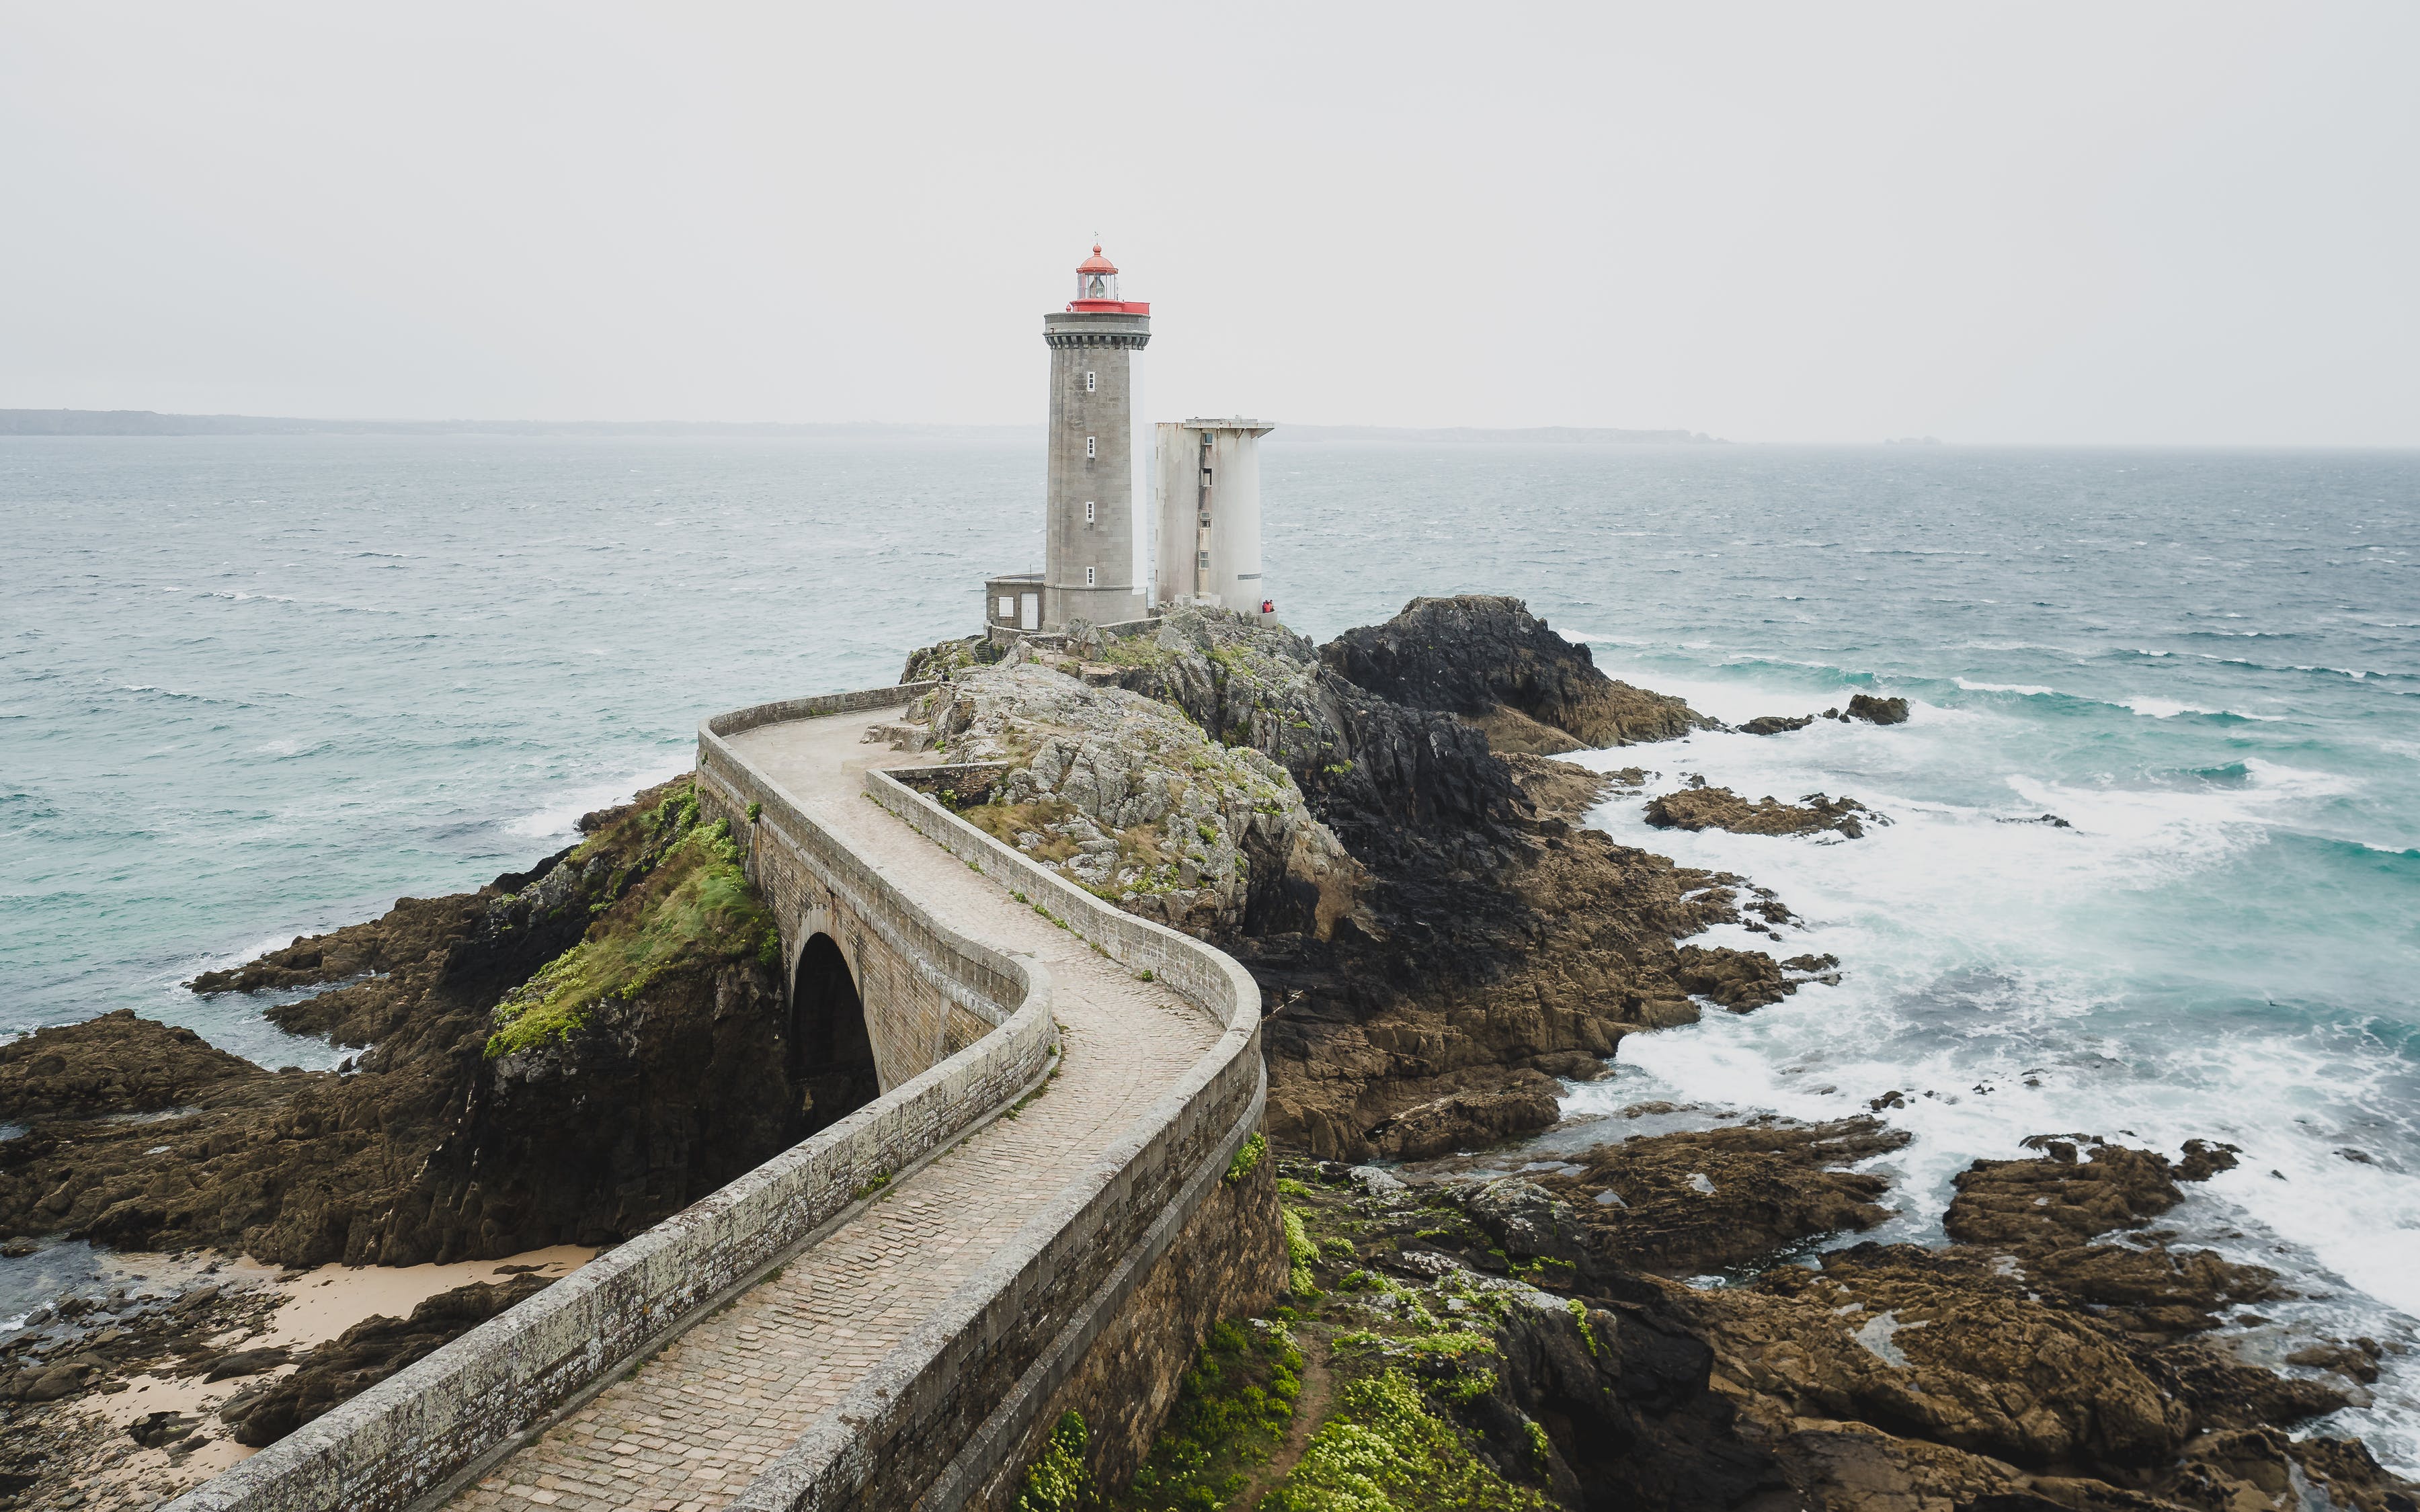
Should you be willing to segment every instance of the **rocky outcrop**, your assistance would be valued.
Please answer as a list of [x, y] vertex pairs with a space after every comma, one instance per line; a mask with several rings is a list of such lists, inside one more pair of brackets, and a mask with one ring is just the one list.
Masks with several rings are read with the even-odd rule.
[[[1111, 682], [1146, 703], [1106, 702], [1138, 733], [1174, 709], [1213, 740], [1212, 760], [1264, 758], [1291, 779], [1309, 818], [1326, 826], [1361, 872], [1351, 909], [1313, 909], [1292, 872], [1249, 854], [1254, 893], [1238, 928], [1226, 909], [1211, 935], [1252, 970], [1264, 991], [1272, 1138], [1333, 1158], [1424, 1157], [1532, 1132], [1556, 1119], [1560, 1078], [1595, 1076], [1623, 1033], [1696, 1018], [1700, 996], [1739, 1011], [1777, 1000], [1806, 980], [1761, 952], [1674, 943], [1745, 916], [1776, 933], [1792, 916], [1778, 901], [1728, 875], [1687, 869], [1578, 825], [1610, 779], [1531, 754], [1496, 752], [1474, 721], [1496, 710], [1574, 721], [1573, 737], [1642, 739], [1698, 727], [1685, 706], [1611, 683], [1513, 599], [1419, 600], [1389, 625], [1347, 634], [1326, 649], [1255, 617], [1176, 607], [1147, 638], [1108, 639], [1094, 631], [1041, 659], [1055, 669], [993, 668], [946, 646], [917, 655], [910, 668], [949, 677], [929, 716], [954, 759], [983, 753], [1028, 766], [1044, 741], [1007, 738], [1013, 727], [1062, 729], [1090, 683]], [[958, 735], [961, 717], [990, 722], [1003, 736], [974, 745]], [[1174, 751], [1184, 743], [1162, 732], [1140, 740]]]
[[1609, 679], [1595, 668], [1587, 647], [1564, 640], [1513, 597], [1464, 595], [1450, 598], [1416, 598], [1387, 625], [1347, 631], [1320, 651], [1322, 661], [1351, 683], [1404, 706], [1458, 714], [1508, 736], [1504, 748], [1544, 755], [1556, 732], [1576, 747], [1606, 747], [1673, 738], [1714, 724], [1677, 700]]
[[[0, 1147], [0, 1234], [62, 1234], [127, 1248], [219, 1247], [283, 1264], [402, 1263], [494, 1257], [559, 1242], [606, 1243], [629, 1236], [767, 1158], [798, 1134], [797, 1099], [783, 1078], [781, 976], [762, 946], [770, 925], [739, 882], [714, 894], [741, 903], [702, 906], [699, 889], [728, 872], [727, 841], [699, 828], [686, 779], [597, 817], [585, 842], [537, 869], [449, 899], [402, 901], [383, 918], [296, 943], [195, 986], [214, 992], [336, 983], [324, 993], [267, 1011], [281, 1025], [369, 1048], [340, 1072], [265, 1072], [148, 1022], [117, 1013], [13, 1046], [31, 1116], [27, 1134]], [[644, 968], [643, 979], [597, 969], [607, 959]], [[109, 1116], [160, 1105], [139, 1123]], [[644, 936], [646, 950], [606, 949]], [[116, 1067], [111, 1080], [75, 1067]]]
[[985, 788], [985, 802], [960, 810], [979, 826], [1128, 911], [1194, 933], [1224, 936], [1250, 928], [1306, 933], [1324, 939], [1357, 907], [1366, 876], [1333, 833], [1311, 814], [1289, 770], [1249, 745], [1223, 745], [1167, 704], [1123, 687], [1090, 686], [1065, 671], [1018, 656], [1009, 665], [964, 670], [945, 687], [921, 698], [906, 716], [957, 763], [1003, 764]]
[[1094, 653], [1127, 689], [1172, 706], [1224, 746], [1255, 750], [1287, 771], [1315, 814], [1363, 865], [1395, 871], [1482, 868], [1495, 864], [1491, 829], [1514, 819], [1521, 805], [1510, 770], [1491, 758], [1484, 735], [1450, 713], [1408, 707], [1355, 684], [1325, 665], [1310, 640], [1254, 617], [1180, 607], [1168, 610], [1154, 637], [1102, 642]]
[[1696, 1293], [1690, 1306], [1734, 1387], [1743, 1413], [1783, 1441], [1807, 1418], [1856, 1421], [1896, 1436], [2000, 1461], [1998, 1467], [1962, 1466], [2014, 1482], [2023, 1469], [2067, 1466], [2104, 1480], [2133, 1481], [2140, 1468], [2171, 1460], [2202, 1432], [2290, 1424], [2340, 1406], [2346, 1398], [2313, 1382], [2287, 1380], [2190, 1345], [2164, 1350], [2139, 1343], [2090, 1314], [2030, 1293], [2024, 1282], [1969, 1251], [1861, 1245], [1826, 1255], [1821, 1271], [1779, 1266], [1737, 1293]]
[[1259, 978], [1273, 1012], [1264, 1035], [1272, 1076], [1271, 1135], [1331, 1159], [1422, 1158], [1542, 1129], [1558, 1117], [1556, 1078], [1594, 1078], [1625, 1033], [1695, 1020], [1699, 994], [1740, 1009], [1779, 999], [1798, 983], [1761, 952], [1672, 944], [1709, 926], [1768, 908], [1787, 921], [1789, 910], [1726, 875], [1680, 867], [1528, 803], [1515, 817], [1459, 842], [1490, 855], [1484, 868], [1421, 867], [1417, 852], [1374, 869], [1370, 909], [1384, 935], [1342, 932], [1328, 943], [1294, 936], [1249, 936], [1225, 943]]
[[[1732, 1129], [1631, 1141], [1590, 1153], [1584, 1176], [1562, 1172], [1454, 1190], [1371, 1180], [1334, 1165], [1288, 1164], [1303, 1274], [1284, 1320], [1304, 1378], [1325, 1389], [1286, 1394], [1276, 1426], [1284, 1443], [1317, 1442], [1339, 1420], [1386, 1452], [1339, 1404], [1391, 1371], [1450, 1439], [1430, 1430], [1429, 1463], [1470, 1462], [1454, 1479], [1500, 1487], [1486, 1504], [1861, 1512], [2269, 1512], [2299, 1506], [2411, 1512], [2420, 1489], [2382, 1469], [2359, 1442], [2291, 1433], [2348, 1399], [2328, 1383], [2252, 1366], [2207, 1342], [2136, 1334], [2080, 1299], [2041, 1287], [1988, 1247], [1861, 1244], [1825, 1254], [1818, 1267], [1781, 1263], [1722, 1287], [1685, 1286], [1637, 1268], [1598, 1241], [1587, 1188], [1690, 1164], [1709, 1167], [1691, 1194], [1717, 1217], [1656, 1231], [1713, 1236], [1727, 1220], [1758, 1224], [1752, 1199], [1726, 1205], [1714, 1166], [1742, 1188], [1883, 1153], [1889, 1136], [1862, 1119], [1831, 1126]], [[1960, 1195], [2033, 1187], [2064, 1215], [2044, 1222], [2073, 1241], [2097, 1211], [2131, 1223], [2151, 1215], [2188, 1164], [2133, 1150], [2079, 1163], [2042, 1157], [2075, 1172], [2033, 1173], [2034, 1161], [1980, 1165]], [[1227, 1451], [1196, 1411], [1186, 1450], [1214, 1465]], [[1870, 1221], [1869, 1206], [1843, 1188], [1842, 1227]]]
[[1788, 733], [1806, 728], [1813, 722], [1815, 716], [1790, 717], [1776, 716], [1764, 716], [1750, 719], [1737, 727], [1740, 733], [1763, 736]]
[[1881, 725], [1894, 725], [1908, 721], [1910, 709], [1908, 701], [1903, 697], [1878, 698], [1865, 694], [1855, 694], [1851, 699], [1843, 717]]
[[500, 1283], [473, 1283], [432, 1296], [417, 1304], [406, 1319], [373, 1316], [301, 1357], [295, 1370], [237, 1395], [219, 1409], [218, 1416], [232, 1428], [235, 1442], [256, 1448], [268, 1445], [544, 1288], [551, 1282], [526, 1273]]
[[1812, 1126], [1768, 1119], [1738, 1126], [1641, 1137], [1593, 1149], [1571, 1161], [1582, 1168], [1536, 1177], [1538, 1186], [1559, 1196], [1586, 1229], [1588, 1252], [1605, 1266], [1670, 1275], [1698, 1274], [1737, 1267], [1811, 1236], [1871, 1228], [1891, 1214], [1880, 1202], [1889, 1184], [1884, 1178], [1848, 1167], [1907, 1145], [1907, 1134], [1862, 1118]]
[[219, 1100], [267, 1076], [261, 1068], [209, 1045], [192, 1030], [141, 1019], [122, 1009], [75, 1025], [44, 1027], [0, 1048], [0, 1122], [163, 1111]]
[[1831, 798], [1821, 793], [1804, 795], [1797, 805], [1783, 804], [1769, 795], [1752, 804], [1726, 787], [1686, 786], [1648, 801], [1644, 816], [1652, 826], [1699, 831], [1715, 827], [1741, 834], [1794, 835], [1831, 830], [1850, 839], [1862, 838], [1865, 823], [1886, 822], [1852, 797]]
[[[2045, 1152], [2031, 1161], [1979, 1161], [1956, 1179], [1957, 1193], [1944, 1217], [1944, 1228], [1959, 1243], [1990, 1250], [2018, 1263], [2038, 1288], [2052, 1288], [2096, 1311], [2111, 1325], [2147, 1335], [2180, 1335], [2213, 1328], [2221, 1308], [2280, 1297], [2277, 1276], [2264, 1268], [2231, 1262], [2208, 1250], [2174, 1251], [2166, 1242], [2174, 1235], [2142, 1227], [2183, 1199], [2178, 1182], [2201, 1180], [2236, 1165], [2234, 1147], [2191, 1141], [2176, 1163], [2155, 1152], [2107, 1144], [2096, 1136], [2035, 1136], [2027, 1145]], [[2094, 1236], [2125, 1230], [2126, 1243], [2093, 1243]]]

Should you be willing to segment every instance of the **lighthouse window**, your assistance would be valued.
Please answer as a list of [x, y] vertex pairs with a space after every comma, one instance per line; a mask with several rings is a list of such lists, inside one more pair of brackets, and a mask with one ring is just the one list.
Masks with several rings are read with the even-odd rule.
[[1093, 459], [1096, 457], [1096, 438], [1087, 436], [1086, 440], [1086, 450], [1085, 455], [1087, 459]]
[[1084, 517], [1087, 524], [1096, 523], [1096, 501], [1086, 501], [1084, 507]]
[[1085, 390], [1089, 393], [1096, 391], [1096, 373], [1088, 371], [1085, 375]]
[[1085, 570], [1086, 576], [1086, 587], [1093, 587], [1096, 585], [1096, 567], [1087, 566]]

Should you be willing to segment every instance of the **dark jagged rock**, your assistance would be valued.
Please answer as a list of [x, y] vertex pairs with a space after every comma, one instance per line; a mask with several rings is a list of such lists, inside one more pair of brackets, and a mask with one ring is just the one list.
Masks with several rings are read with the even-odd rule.
[[154, 1112], [200, 1104], [263, 1079], [266, 1074], [259, 1067], [210, 1045], [192, 1030], [137, 1018], [130, 1010], [119, 1010], [78, 1024], [39, 1028], [27, 1037], [0, 1047], [0, 1121]]
[[147, 1448], [161, 1448], [190, 1436], [201, 1427], [201, 1420], [171, 1410], [144, 1414], [128, 1425], [127, 1435], [134, 1443]]
[[[1364, 916], [1326, 941], [1255, 921], [1223, 944], [1256, 973], [1270, 1004], [1271, 1135], [1323, 1156], [1421, 1158], [1537, 1130], [1559, 1116], [1553, 1077], [1591, 1074], [1624, 1032], [1696, 1018], [1695, 994], [1741, 1009], [1775, 1000], [1796, 986], [1766, 956], [1727, 949], [1683, 952], [1672, 942], [1739, 917], [1744, 883], [1682, 867], [1579, 825], [1610, 779], [1530, 754], [1496, 752], [1466, 719], [1484, 687], [1525, 702], [1524, 717], [1568, 717], [1600, 738], [1608, 731], [1575, 713], [1623, 695], [1512, 599], [1422, 600], [1379, 632], [1352, 632], [1314, 657], [1307, 640], [1237, 616], [1171, 612], [1150, 652], [1101, 650], [1131, 660], [1125, 686], [1177, 704], [1206, 729], [1255, 746], [1290, 771], [1311, 806], [1371, 873]], [[1676, 701], [1658, 702], [1681, 712], [1657, 729], [1680, 733], [1694, 717]], [[1439, 707], [1409, 706], [1388, 690], [1420, 692]], [[1483, 670], [1487, 656], [1513, 658], [1512, 671]], [[1749, 906], [1790, 914], [1760, 892]]]
[[[1380, 1114], [1349, 1148], [1351, 1153], [1368, 1151], [1394, 1158], [1423, 1158], [1464, 1147], [1491, 1144], [1547, 1128], [1560, 1118], [1559, 1088], [1552, 1075], [1533, 1065], [1514, 1067], [1479, 1066], [1410, 1084], [1377, 1088], [1379, 1097], [1359, 1102], [1360, 1108]], [[1459, 1081], [1475, 1083], [1398, 1109], [1388, 1106], [1408, 1089], [1432, 1092]], [[1307, 1112], [1315, 1105], [1308, 1089], [1298, 1092], [1294, 1105]]]
[[1796, 806], [1782, 804], [1768, 795], [1753, 805], [1726, 787], [1689, 787], [1658, 796], [1645, 806], [1645, 817], [1652, 826], [1697, 831], [1716, 827], [1741, 834], [1792, 835], [1829, 830], [1852, 839], [1863, 837], [1863, 824], [1881, 818], [1851, 797], [1833, 799], [1823, 794], [1807, 795]]
[[408, 1319], [373, 1316], [304, 1355], [292, 1374], [237, 1395], [218, 1412], [239, 1443], [257, 1449], [278, 1440], [542, 1289], [551, 1283], [526, 1273], [501, 1283], [475, 1283], [432, 1296], [416, 1305]]
[[1893, 725], [1905, 723], [1909, 717], [1909, 702], [1904, 697], [1879, 698], [1860, 693], [1852, 696], [1845, 714], [1846, 718], [1862, 720], [1879, 725]]
[[[220, 1247], [285, 1265], [391, 1263], [489, 1257], [562, 1242], [603, 1243], [629, 1236], [757, 1164], [802, 1134], [780, 1050], [782, 985], [752, 931], [683, 945], [634, 1001], [607, 1003], [518, 1054], [489, 1056], [498, 1003], [592, 932], [633, 931], [684, 870], [702, 863], [685, 778], [602, 815], [583, 846], [471, 894], [402, 902], [384, 918], [297, 943], [195, 985], [218, 992], [339, 983], [269, 1014], [286, 1026], [370, 1046], [351, 1072], [264, 1072], [155, 1024], [115, 1013], [76, 1027], [90, 1065], [141, 1068], [131, 1079], [84, 1081], [116, 1101], [70, 1097], [78, 1117], [38, 1116], [26, 1135], [0, 1146], [0, 1235], [58, 1233], [126, 1248]], [[158, 1104], [172, 1101], [170, 1116], [135, 1123], [98, 1117]]]
[[1796, 717], [1766, 716], [1753, 718], [1737, 727], [1739, 732], [1758, 735], [1772, 735], [1804, 729], [1814, 721], [1815, 716]]
[[[2183, 1200], [2177, 1181], [2203, 1180], [2236, 1165], [2234, 1147], [2191, 1140], [2177, 1164], [2154, 1152], [2108, 1144], [2093, 1136], [2036, 1136], [2025, 1143], [2044, 1152], [2032, 1160], [1979, 1161], [1953, 1180], [1957, 1192], [1944, 1218], [1945, 1230], [1960, 1243], [1990, 1248], [2018, 1260], [2034, 1284], [2098, 1308], [2112, 1325], [2149, 1335], [2183, 1335], [2214, 1328], [2219, 1308], [2282, 1296], [2273, 1272], [2225, 1260], [2211, 1251], [2172, 1251], [2162, 1232], [2139, 1228]], [[2127, 1244], [2091, 1243], [2095, 1235], [2133, 1229]]]
[[[1324, 663], [1356, 685], [1401, 705], [1485, 719], [1509, 709], [1528, 723], [1557, 731], [1583, 745], [1604, 747], [1673, 738], [1712, 724], [1682, 702], [1609, 679], [1595, 668], [1587, 647], [1564, 640], [1514, 597], [1463, 595], [1450, 598], [1416, 598], [1387, 625], [1347, 631], [1320, 651]], [[1538, 753], [1527, 738], [1511, 748]]]
[[1570, 1203], [1533, 1181], [1503, 1178], [1458, 1193], [1462, 1205], [1479, 1227], [1502, 1245], [1508, 1256], [1525, 1259], [1542, 1257], [1575, 1264], [1586, 1248], [1589, 1236]]
[[[2158, 1153], [2106, 1144], [2094, 1136], [2036, 1136], [2025, 1143], [2044, 1153], [2031, 1160], [1978, 1161], [1953, 1180], [1956, 1193], [1944, 1218], [1944, 1229], [1961, 1242], [2007, 1245], [2014, 1249], [2042, 1249], [2084, 1241], [2099, 1233], [2132, 1227], [2168, 1211], [2182, 1200], [2174, 1165]], [[2233, 1164], [2230, 1153], [2224, 1166], [2213, 1163], [2216, 1147], [2201, 1146], [2208, 1175]], [[2079, 1161], [2079, 1142], [2088, 1149], [2088, 1157]]]
[[1522, 804], [1508, 768], [1491, 757], [1484, 735], [1447, 712], [1409, 707], [1357, 684], [1324, 664], [1309, 640], [1241, 615], [1171, 609], [1150, 642], [1118, 641], [1102, 649], [1120, 668], [1121, 686], [1173, 705], [1205, 732], [1228, 745], [1253, 748], [1286, 769], [1318, 815], [1365, 864], [1398, 863], [1425, 871], [1437, 856], [1453, 869], [1487, 869], [1497, 861], [1496, 832], [1515, 820]]
[[1906, 1146], [1910, 1136], [1870, 1119], [1860, 1118], [1810, 1126], [1779, 1120], [1643, 1137], [1595, 1148], [1575, 1158], [1585, 1169], [1542, 1176], [1537, 1184], [1562, 1197], [1586, 1227], [1590, 1253], [1605, 1265], [1666, 1274], [1694, 1274], [1733, 1268], [1812, 1235], [1870, 1228], [1890, 1215], [1878, 1202], [1889, 1184], [1882, 1177], [1840, 1168]]
[[1998, 818], [1995, 822], [2005, 824], [2037, 824], [2055, 828], [2073, 828], [2070, 822], [2052, 813], [2045, 813], [2035, 817], [2017, 818], [2004, 817]]
[[1777, 1001], [1794, 991], [1798, 981], [1786, 976], [1781, 966], [1769, 954], [1726, 947], [1683, 946], [1677, 948], [1675, 979], [1689, 994], [1708, 997], [1731, 1011], [1742, 1012]]

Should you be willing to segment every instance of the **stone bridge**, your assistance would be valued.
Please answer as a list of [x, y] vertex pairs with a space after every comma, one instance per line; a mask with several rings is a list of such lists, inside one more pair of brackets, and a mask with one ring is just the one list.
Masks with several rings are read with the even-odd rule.
[[1062, 1411], [1085, 1414], [1102, 1471], [1118, 1476], [1137, 1464], [1199, 1339], [1217, 1317], [1258, 1305], [1282, 1283], [1286, 1266], [1266, 1163], [1232, 1180], [1231, 1162], [1259, 1123], [1264, 1093], [1255, 983], [1222, 951], [1111, 908], [991, 839], [890, 774], [921, 762], [863, 740], [923, 684], [742, 709], [701, 729], [697, 774], [703, 805], [747, 841], [752, 873], [779, 918], [791, 974], [790, 1053], [829, 1125], [761, 1167], [185, 1496], [178, 1509], [628, 1508], [1001, 1507]]

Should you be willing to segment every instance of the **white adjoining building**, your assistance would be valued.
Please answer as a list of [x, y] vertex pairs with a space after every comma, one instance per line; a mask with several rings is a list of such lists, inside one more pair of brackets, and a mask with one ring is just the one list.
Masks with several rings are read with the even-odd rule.
[[1264, 587], [1261, 555], [1260, 479], [1256, 440], [1275, 426], [1262, 421], [1234, 418], [1160, 423], [1156, 427], [1157, 462], [1155, 603], [1190, 603], [1256, 613], [1274, 613], [1273, 600]]

